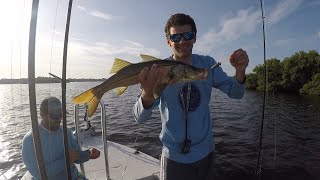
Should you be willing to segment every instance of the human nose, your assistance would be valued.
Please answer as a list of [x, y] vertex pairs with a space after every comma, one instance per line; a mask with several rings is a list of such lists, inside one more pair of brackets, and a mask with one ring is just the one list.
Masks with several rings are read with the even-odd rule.
[[182, 44], [188, 42], [185, 40], [183, 36], [179, 39], [181, 40], [177, 43]]

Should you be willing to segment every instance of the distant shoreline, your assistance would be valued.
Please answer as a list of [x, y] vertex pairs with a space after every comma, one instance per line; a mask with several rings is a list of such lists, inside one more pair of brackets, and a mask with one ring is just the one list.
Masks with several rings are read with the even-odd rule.
[[[28, 84], [29, 82], [28, 78], [22, 78], [18, 79], [0, 79], [0, 84]], [[46, 83], [61, 83], [59, 79], [55, 78], [45, 77], [38, 77], [36, 78], [36, 82], [37, 84]], [[67, 83], [72, 82], [89, 82], [102, 81], [106, 80], [104, 78], [100, 79], [87, 79], [83, 78], [79, 79], [74, 78], [70, 78], [66, 80]]]

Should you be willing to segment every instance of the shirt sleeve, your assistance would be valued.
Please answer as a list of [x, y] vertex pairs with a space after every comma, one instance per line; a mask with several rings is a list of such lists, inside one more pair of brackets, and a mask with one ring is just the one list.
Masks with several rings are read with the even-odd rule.
[[159, 98], [155, 99], [155, 100], [152, 105], [153, 106], [148, 109], [145, 109], [143, 106], [141, 96], [140, 94], [139, 97], [134, 105], [133, 110], [134, 117], [135, 119], [138, 123], [142, 123], [149, 119], [151, 119], [150, 118], [152, 114], [152, 109], [159, 106], [160, 100]]
[[[27, 169], [33, 177], [41, 178], [40, 177], [39, 171], [38, 169], [38, 165], [35, 154], [32, 136], [28, 136], [23, 139], [22, 152], [22, 158], [25, 165]], [[65, 169], [65, 162], [64, 157], [62, 157], [60, 158], [55, 160], [49, 163], [47, 162], [45, 162], [45, 167], [47, 176], [50, 177], [54, 177], [55, 175], [60, 173], [64, 171]], [[43, 148], [42, 152], [46, 152], [48, 150], [44, 150]]]
[[68, 135], [71, 146], [71, 148], [79, 151], [80, 153], [80, 159], [75, 161], [74, 162], [78, 164], [81, 163], [85, 162], [89, 160], [89, 150], [81, 151], [80, 152], [80, 148], [77, 141], [75, 137], [71, 131], [72, 130], [68, 129]]
[[226, 94], [231, 98], [237, 99], [241, 99], [243, 97], [245, 90], [245, 85], [238, 82], [239, 81], [235, 79], [237, 78], [230, 77], [223, 71], [221, 67], [217, 67], [219, 68], [212, 69], [213, 83], [213, 87], [218, 89], [225, 93]]

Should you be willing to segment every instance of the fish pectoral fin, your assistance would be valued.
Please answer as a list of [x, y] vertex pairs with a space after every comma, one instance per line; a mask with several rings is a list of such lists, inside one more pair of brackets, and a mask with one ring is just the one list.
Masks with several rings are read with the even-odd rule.
[[159, 60], [161, 59], [153, 56], [142, 54], [140, 54], [140, 56], [144, 62], [151, 61]]
[[119, 96], [125, 92], [128, 87], [121, 87], [117, 88], [115, 92], [117, 97], [118, 96]]
[[115, 58], [113, 65], [111, 69], [110, 73], [116, 73], [120, 70], [127, 66], [131, 65], [131, 63], [127, 61], [117, 58]]

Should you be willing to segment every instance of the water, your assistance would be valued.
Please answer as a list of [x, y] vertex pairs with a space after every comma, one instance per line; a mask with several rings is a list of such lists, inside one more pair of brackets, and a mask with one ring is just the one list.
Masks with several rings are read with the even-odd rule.
[[[320, 179], [320, 97], [312, 96], [301, 96], [285, 94], [268, 94], [264, 129], [260, 179], [289, 179], [301, 179], [305, 180]], [[254, 174], [258, 156], [260, 127], [262, 115], [262, 94], [255, 91], [247, 91], [242, 101], [230, 99], [218, 91], [214, 89], [210, 107], [213, 121], [216, 147], [216, 163], [217, 179], [259, 179]], [[28, 91], [28, 85], [0, 85], [0, 132], [0, 179], [20, 179], [26, 170], [21, 158], [21, 142], [24, 135], [31, 128]], [[108, 118], [108, 139], [140, 150], [158, 159], [161, 151], [161, 144], [158, 138], [161, 127], [158, 110], [154, 112], [152, 119], [141, 125], [134, 122], [132, 114], [132, 106], [136, 99], [139, 91], [138, 86], [132, 86], [120, 97], [116, 97], [112, 91], [108, 92], [102, 99], [106, 104], [106, 114]], [[74, 128], [73, 119], [73, 106], [70, 98], [100, 82], [86, 82], [84, 83], [67, 83], [67, 95], [68, 127]], [[43, 99], [50, 95], [61, 97], [61, 88], [59, 84], [37, 84], [37, 105]], [[99, 112], [91, 118], [93, 125], [99, 127]], [[138, 141], [134, 144], [136, 137]]]

